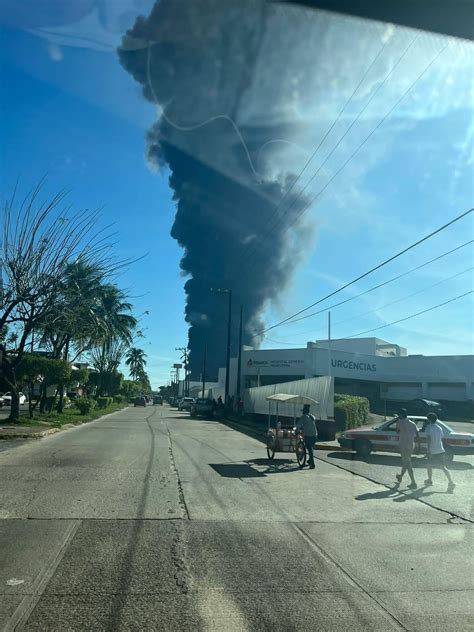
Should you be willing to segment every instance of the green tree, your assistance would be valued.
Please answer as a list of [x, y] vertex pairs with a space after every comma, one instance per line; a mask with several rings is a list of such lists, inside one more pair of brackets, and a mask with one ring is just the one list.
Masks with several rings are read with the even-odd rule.
[[138, 348], [132, 347], [127, 351], [125, 364], [129, 367], [129, 372], [132, 379], [136, 381], [140, 381], [141, 377], [145, 374], [146, 358], [146, 354], [143, 350]]

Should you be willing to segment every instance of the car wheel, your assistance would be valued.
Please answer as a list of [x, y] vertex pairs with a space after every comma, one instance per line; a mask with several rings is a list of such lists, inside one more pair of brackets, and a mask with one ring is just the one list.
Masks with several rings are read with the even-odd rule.
[[356, 440], [355, 443], [354, 447], [357, 454], [362, 457], [366, 457], [370, 455], [372, 451], [372, 445], [370, 441], [366, 440]]

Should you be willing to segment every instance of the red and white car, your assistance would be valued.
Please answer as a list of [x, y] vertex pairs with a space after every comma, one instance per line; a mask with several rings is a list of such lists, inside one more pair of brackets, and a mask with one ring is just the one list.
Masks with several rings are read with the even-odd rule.
[[[353, 450], [361, 456], [368, 456], [372, 452], [399, 452], [399, 440], [397, 430], [397, 424], [398, 418], [393, 418], [377, 426], [370, 428], [365, 427], [344, 431], [338, 440], [341, 447]], [[444, 436], [443, 441], [447, 460], [451, 461], [455, 455], [474, 454], [474, 434], [467, 432], [456, 432], [443, 421], [438, 420], [437, 424], [442, 428]], [[427, 424], [427, 418], [422, 416], [415, 416], [409, 415], [409, 419], [416, 423], [419, 431], [419, 440], [415, 442], [414, 454], [426, 455], [427, 438], [424, 429]]]

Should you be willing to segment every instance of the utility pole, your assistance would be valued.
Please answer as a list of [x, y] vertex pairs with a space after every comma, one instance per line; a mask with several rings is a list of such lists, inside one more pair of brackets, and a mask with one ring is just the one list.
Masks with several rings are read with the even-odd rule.
[[175, 350], [177, 351], [181, 351], [183, 355], [181, 359], [184, 361], [184, 367], [185, 375], [184, 379], [183, 392], [184, 396], [189, 396], [189, 390], [188, 367], [188, 347], [176, 347]]
[[204, 348], [203, 370], [202, 373], [202, 398], [206, 397], [205, 396], [206, 376], [206, 367], [207, 345], [205, 345]]
[[237, 374], [237, 399], [240, 399], [241, 395], [241, 371], [242, 349], [242, 338], [243, 316], [243, 304], [241, 304], [240, 309], [240, 314], [239, 337], [238, 359]]
[[219, 293], [224, 293], [228, 294], [228, 309], [227, 332], [226, 366], [225, 393], [225, 404], [227, 407], [229, 400], [229, 385], [230, 363], [231, 337], [231, 330], [232, 308], [232, 292], [230, 288], [211, 288], [209, 291]]
[[331, 377], [332, 369], [332, 362], [331, 343], [331, 313], [332, 312], [328, 311], [328, 376]]

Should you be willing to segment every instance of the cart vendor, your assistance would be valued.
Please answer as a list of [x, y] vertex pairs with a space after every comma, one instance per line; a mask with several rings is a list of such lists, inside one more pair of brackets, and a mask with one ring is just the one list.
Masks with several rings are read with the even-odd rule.
[[314, 456], [314, 447], [317, 437], [317, 432], [315, 418], [310, 412], [310, 405], [304, 404], [302, 411], [302, 415], [298, 420], [296, 426], [297, 430], [303, 431], [305, 447], [306, 447], [308, 454], [308, 461], [310, 469], [315, 469]]

